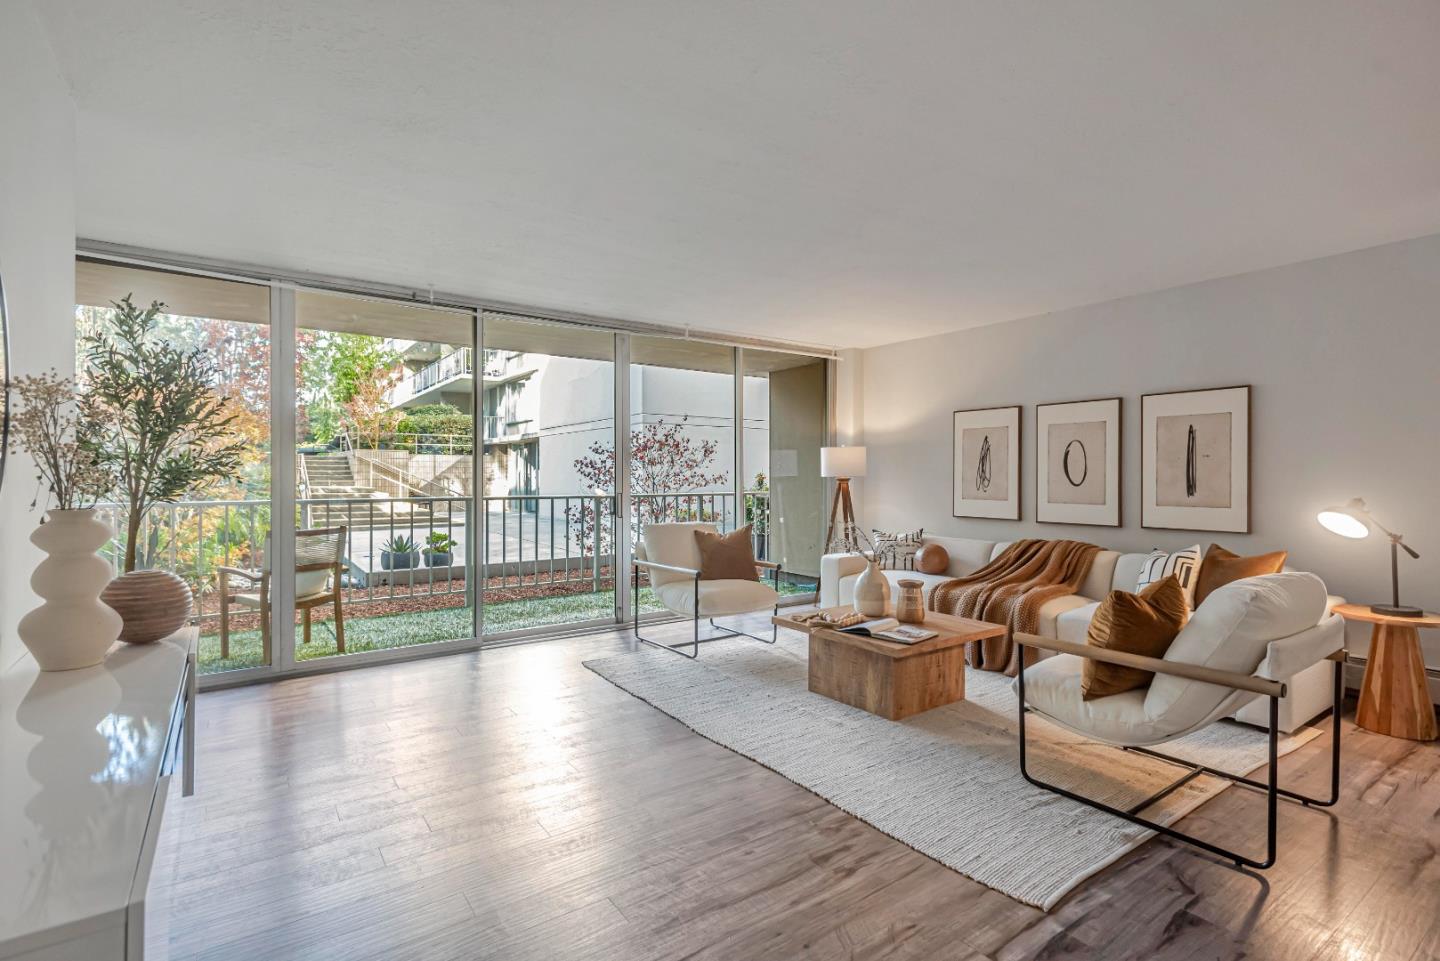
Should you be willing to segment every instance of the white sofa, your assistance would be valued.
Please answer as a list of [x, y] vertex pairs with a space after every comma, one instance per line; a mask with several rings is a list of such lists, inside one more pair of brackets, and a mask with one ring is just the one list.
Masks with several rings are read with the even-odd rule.
[[[1040, 609], [1038, 634], [1075, 643], [1085, 643], [1090, 621], [1103, 598], [1113, 589], [1135, 591], [1146, 554], [1100, 550], [1077, 594], [1052, 599]], [[1280, 729], [1288, 733], [1332, 707], [1332, 674], [1328, 662], [1320, 662], [1293, 676], [1287, 682], [1289, 692], [1280, 705]], [[942, 576], [909, 571], [885, 571], [892, 584], [903, 578], [923, 581], [927, 609], [932, 588], [952, 578], [971, 574], [997, 556], [1012, 543], [926, 535], [924, 541], [941, 545], [949, 553], [949, 566]], [[827, 554], [822, 557], [818, 605], [836, 606], [852, 603], [855, 581], [867, 562], [858, 554]], [[1268, 707], [1256, 701], [1234, 713], [1237, 720], [1268, 728]], [[1344, 599], [1330, 596], [1326, 611], [1316, 628], [1343, 632], [1343, 622], [1330, 610]]]

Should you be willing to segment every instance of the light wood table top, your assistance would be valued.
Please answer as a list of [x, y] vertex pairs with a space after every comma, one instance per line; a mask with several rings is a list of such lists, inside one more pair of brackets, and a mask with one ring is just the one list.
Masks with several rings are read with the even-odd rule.
[[1382, 614], [1372, 611], [1369, 605], [1348, 603], [1335, 606], [1334, 612], [1347, 620], [1390, 626], [1406, 626], [1416, 628], [1440, 629], [1440, 614], [1428, 612], [1418, 617], [1408, 617]]
[[[818, 608], [807, 608], [795, 611], [789, 611], [773, 616], [771, 621], [778, 626], [806, 633], [818, 631], [829, 637], [893, 658], [904, 658], [923, 655], [985, 639], [1003, 636], [1008, 632], [1006, 626], [936, 612], [926, 611], [924, 623], [908, 625], [938, 632], [936, 637], [913, 644], [904, 644], [849, 633], [794, 620], [796, 614], [812, 613]], [[823, 609], [827, 614], [838, 615], [851, 613], [855, 609], [847, 604]], [[884, 616], [894, 617], [893, 610]]]

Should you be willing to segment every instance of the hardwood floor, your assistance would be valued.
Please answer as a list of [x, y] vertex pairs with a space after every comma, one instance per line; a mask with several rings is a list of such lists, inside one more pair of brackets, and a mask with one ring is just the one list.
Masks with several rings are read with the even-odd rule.
[[[628, 634], [615, 632], [204, 694], [199, 701], [197, 794], [171, 798], [149, 898], [148, 957], [159, 959], [543, 959], [986, 958], [1225, 959], [1435, 961], [1440, 949], [1440, 746], [1373, 735], [1345, 721], [1342, 801], [1328, 812], [1281, 803], [1280, 863], [1262, 875], [1244, 874], [1170, 842], [1153, 840], [1084, 885], [1048, 915], [954, 873], [754, 763], [709, 742], [580, 666], [583, 659], [631, 649]], [[1185, 820], [1188, 829], [1228, 844], [1258, 844], [1264, 837], [1260, 797], [1233, 788]], [[1328, 735], [1282, 761], [1282, 782], [1323, 794], [1328, 777]]]

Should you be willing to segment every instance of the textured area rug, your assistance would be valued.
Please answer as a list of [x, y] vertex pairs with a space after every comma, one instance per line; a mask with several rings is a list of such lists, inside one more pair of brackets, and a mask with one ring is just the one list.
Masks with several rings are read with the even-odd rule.
[[[1019, 773], [1015, 700], [1009, 677], [969, 669], [966, 700], [895, 723], [807, 691], [807, 638], [783, 630], [775, 647], [743, 639], [705, 643], [698, 662], [653, 648], [584, 662], [586, 667], [707, 738], [764, 765], [900, 841], [971, 878], [1023, 902], [1049, 910], [1069, 891], [1149, 838], [1154, 833], [1028, 784]], [[1127, 808], [1152, 795], [1184, 773], [1172, 765], [1084, 740], [1034, 716], [1026, 720], [1031, 773], [1117, 807]], [[1168, 753], [1242, 775], [1265, 765], [1268, 736], [1259, 729], [1226, 720], [1165, 746]], [[1228, 782], [1206, 776], [1195, 780], [1144, 811], [1159, 824], [1173, 822], [1228, 787]], [[1280, 751], [1287, 754], [1320, 733], [1312, 728], [1281, 739]]]

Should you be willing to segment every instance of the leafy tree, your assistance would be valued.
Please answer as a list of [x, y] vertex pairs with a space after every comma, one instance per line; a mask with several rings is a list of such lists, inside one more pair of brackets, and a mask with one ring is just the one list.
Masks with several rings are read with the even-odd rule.
[[393, 431], [403, 415], [391, 407], [385, 396], [399, 379], [396, 371], [377, 368], [356, 381], [351, 395], [342, 408], [346, 417], [355, 427], [361, 438], [370, 442], [373, 449], [379, 449], [382, 434]]
[[128, 506], [124, 573], [135, 570], [140, 528], [147, 512], [155, 503], [175, 501], [233, 475], [240, 465], [248, 442], [234, 433], [236, 418], [232, 402], [217, 392], [221, 374], [213, 358], [201, 347], [182, 348], [157, 335], [157, 325], [165, 305], [155, 302], [145, 311], [135, 307], [129, 295], [114, 305], [108, 325], [85, 335], [86, 389], [81, 398], [82, 409], [94, 433], [90, 442], [99, 461], [116, 474], [118, 493]]
[[[631, 450], [632, 538], [637, 536], [645, 523], [664, 521], [716, 521], [722, 516], [714, 497], [699, 493], [706, 488], [725, 484], [729, 475], [712, 467], [719, 448], [716, 440], [697, 440], [685, 433], [686, 417], [670, 424], [662, 419], [631, 431], [630, 440]], [[590, 446], [588, 455], [575, 459], [574, 466], [586, 489], [608, 496], [615, 492], [616, 463], [613, 445], [596, 442]], [[602, 553], [610, 551], [609, 527], [600, 523], [598, 532], [593, 502], [568, 508], [568, 525], [582, 549], [589, 543]], [[653, 496], [664, 494], [681, 495], [676, 498]]]
[[321, 331], [312, 333], [301, 353], [301, 364], [297, 382], [301, 398], [306, 410], [311, 439], [319, 443], [326, 443], [338, 433], [341, 416], [346, 406], [359, 392], [373, 381], [373, 372], [392, 369], [400, 363], [400, 354], [388, 346], [383, 338], [363, 334]]
[[768, 509], [768, 499], [749, 496], [753, 493], [768, 492], [769, 488], [767, 475], [763, 472], [757, 472], [750, 488], [745, 497], [745, 509], [746, 523], [753, 525], [753, 532], [757, 535], [768, 535], [770, 513]]

